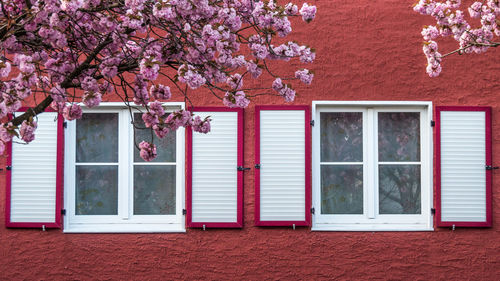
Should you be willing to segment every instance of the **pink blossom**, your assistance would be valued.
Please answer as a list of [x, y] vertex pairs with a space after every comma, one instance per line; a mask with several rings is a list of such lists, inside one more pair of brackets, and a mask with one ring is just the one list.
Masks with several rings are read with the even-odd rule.
[[147, 86], [146, 82], [141, 75], [137, 75], [136, 78], [134, 86], [134, 96], [133, 100], [135, 104], [145, 106], [148, 104], [150, 98], [146, 86]]
[[298, 14], [298, 9], [297, 5], [296, 5], [292, 3], [289, 3], [285, 5], [285, 13], [290, 16], [293, 16]]
[[299, 12], [301, 14], [302, 18], [305, 22], [309, 22], [313, 20], [315, 18], [316, 10], [316, 6], [311, 6], [306, 3], [305, 2]]
[[37, 127], [37, 123], [35, 121], [29, 122], [25, 120], [24, 120], [21, 125], [19, 132], [21, 139], [27, 143], [28, 143], [34, 140], [35, 139], [35, 135], [34, 133]]
[[188, 84], [191, 89], [196, 89], [206, 83], [206, 79], [200, 74], [197, 72], [193, 70], [195, 69], [191, 66], [182, 65], [184, 66], [179, 67], [178, 71], [179, 75], [179, 81]]
[[159, 116], [159, 117], [163, 117], [161, 116], [165, 115], [165, 111], [163, 107], [161, 102], [155, 101], [150, 103], [149, 106], [150, 111]]
[[283, 97], [284, 98], [286, 102], [290, 102], [294, 101], [296, 92], [291, 87], [291, 85], [285, 85], [283, 84], [281, 79], [280, 78], [276, 78], [273, 82], [272, 86], [273, 90], [277, 91], [279, 95]]
[[434, 26], [430, 26], [423, 28], [423, 29], [421, 33], [425, 41], [428, 41], [437, 38], [439, 35], [439, 30]]
[[150, 91], [150, 95], [154, 97], [155, 99], [160, 100], [167, 100], [171, 98], [171, 94], [170, 87], [159, 84], [160, 85], [155, 85], [151, 86]]
[[32, 62], [32, 57], [21, 54], [16, 54], [14, 58], [14, 63], [17, 64], [18, 67], [20, 71], [26, 75], [29, 74], [33, 73], [35, 71], [35, 67], [33, 63]]
[[99, 105], [102, 99], [102, 97], [100, 93], [98, 92], [86, 92], [84, 95], [83, 99], [83, 103], [88, 107], [91, 108]]
[[309, 48], [303, 47], [305, 48], [301, 49], [300, 60], [301, 62], [306, 63], [312, 63], [315, 59], [315, 57], [316, 53], [312, 50]]
[[139, 65], [141, 75], [146, 79], [151, 81], [156, 80], [157, 76], [158, 77], [160, 66], [159, 67], [159, 62], [153, 59], [142, 59]]
[[192, 127], [195, 132], [198, 132], [206, 134], [206, 133], [210, 132], [211, 126], [210, 128], [210, 123], [211, 119], [208, 117], [206, 117], [203, 121], [200, 116], [195, 116], [194, 120], [193, 121]]
[[262, 68], [257, 64], [253, 61], [249, 61], [247, 64], [247, 69], [252, 76], [254, 78], [258, 78], [262, 73]]
[[154, 132], [158, 138], [164, 138], [170, 131], [170, 129], [169, 128], [164, 126], [165, 125], [153, 125], [152, 127]]
[[144, 160], [148, 162], [152, 161], [153, 160], [157, 157], [157, 152], [156, 145], [153, 145], [155, 144], [144, 141], [142, 141], [139, 145], [140, 153], [140, 157]]
[[146, 112], [142, 114], [142, 119], [147, 127], [149, 128], [154, 126], [155, 125], [159, 123], [159, 120], [157, 115], [151, 112]]
[[310, 72], [310, 71], [306, 69], [301, 69], [303, 70], [297, 70], [295, 73], [295, 77], [299, 79], [305, 84], [311, 84], [314, 74]]
[[[5, 104], [5, 102], [0, 102], [0, 119], [5, 117], [6, 115], [7, 117], [8, 111], [8, 110]], [[1, 127], [1, 123], [0, 125]]]
[[469, 13], [472, 18], [478, 18], [482, 15], [481, 14], [483, 3], [479, 2], [474, 2], [468, 9]]
[[438, 62], [434, 63], [429, 63], [427, 66], [426, 70], [429, 76], [431, 77], [435, 77], [439, 76], [440, 73], [442, 69], [440, 63]]
[[296, 92], [291, 88], [287, 87], [289, 86], [287, 85], [280, 91], [280, 95], [284, 98], [286, 102], [292, 102], [294, 101]]
[[82, 90], [95, 92], [99, 91], [99, 86], [97, 82], [94, 78], [90, 76], [86, 76], [81, 83]]
[[175, 130], [179, 128], [180, 127], [184, 127], [188, 126], [192, 124], [192, 116], [191, 112], [184, 110], [177, 110], [179, 111], [175, 111], [168, 115], [165, 121], [165, 123], [172, 129], [170, 130]]
[[243, 85], [243, 80], [241, 75], [237, 73], [228, 78], [226, 83], [234, 90], [240, 90]]
[[59, 113], [62, 114], [65, 107], [66, 106], [64, 102], [57, 102], [53, 101], [50, 105], [50, 107]]
[[242, 91], [235, 92], [237, 93], [226, 92], [225, 96], [223, 100], [223, 104], [228, 107], [233, 108], [246, 108], [249, 104], [250, 102], [246, 97], [245, 93]]
[[58, 85], [57, 85], [51, 89], [51, 96], [55, 103], [62, 103], [66, 102], [67, 98], [66, 91]]
[[15, 133], [15, 128], [11, 122], [7, 123], [2, 126], [0, 126], [0, 140], [4, 143], [10, 142], [12, 139]]
[[276, 91], [278, 91], [282, 89], [283, 88], [283, 84], [281, 78], [279, 78], [279, 77], [275, 79], [272, 84], [272, 88]]
[[0, 60], [0, 77], [4, 78], [8, 77], [11, 71], [11, 64], [9, 62], [5, 62]]
[[69, 121], [76, 119], [80, 119], [82, 115], [82, 110], [80, 106], [76, 104], [69, 104], [71, 105], [66, 105], [63, 110], [63, 117], [67, 120], [71, 120]]

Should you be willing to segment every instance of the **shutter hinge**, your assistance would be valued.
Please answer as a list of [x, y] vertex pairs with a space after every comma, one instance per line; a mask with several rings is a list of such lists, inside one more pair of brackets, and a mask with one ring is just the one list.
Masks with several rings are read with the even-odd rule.
[[66, 215], [66, 209], [61, 209], [61, 213], [62, 215]]
[[67, 128], [67, 121], [64, 121], [63, 123], [63, 127], [66, 128]]
[[315, 209], [313, 206], [310, 211], [311, 211], [311, 214], [315, 214]]
[[8, 171], [12, 170], [12, 166], [6, 166], [6, 170], [10, 170]]
[[187, 214], [187, 210], [185, 209], [183, 209], [182, 212], [183, 215], [186, 215]]
[[433, 216], [434, 214], [435, 216], [436, 210], [435, 208], [431, 208], [431, 213]]
[[432, 119], [430, 123], [431, 127], [434, 127], [435, 125], [435, 121], [433, 120]]
[[261, 168], [260, 164], [255, 164], [255, 169], [260, 169]]
[[315, 121], [313, 120], [311, 120], [310, 123], [311, 126], [314, 126], [315, 125]]
[[242, 166], [238, 166], [237, 169], [239, 171], [244, 171], [252, 169], [250, 168], [246, 168]]
[[500, 168], [497, 166], [494, 167], [490, 165], [487, 165], [486, 168], [486, 170], [495, 170]]

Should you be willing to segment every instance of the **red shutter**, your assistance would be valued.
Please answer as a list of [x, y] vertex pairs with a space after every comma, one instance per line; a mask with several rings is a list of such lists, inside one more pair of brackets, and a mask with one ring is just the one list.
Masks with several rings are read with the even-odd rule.
[[255, 119], [255, 163], [259, 168], [255, 168], [255, 225], [260, 226], [309, 226], [311, 218], [310, 212], [311, 200], [311, 143], [310, 110], [308, 106], [256, 106]]
[[213, 107], [197, 107], [190, 110], [203, 118], [207, 116], [211, 116], [211, 131], [207, 134], [192, 132], [191, 128], [187, 128], [187, 173], [186, 177], [187, 191], [186, 201], [188, 227], [227, 228], [241, 228], [243, 224], [243, 171], [237, 168], [243, 166], [243, 109], [236, 109]]
[[491, 107], [484, 107], [441, 106], [436, 108], [436, 178], [437, 206], [436, 210], [437, 220], [437, 226], [442, 227], [456, 226], [461, 227], [488, 227], [492, 225], [492, 212], [491, 208], [492, 194], [492, 189], [491, 116]]
[[38, 116], [38, 125], [34, 141], [27, 145], [18, 144], [22, 141], [15, 137], [12, 142], [7, 144], [7, 150], [6, 193], [6, 226], [21, 228], [61, 228], [61, 220], [62, 196], [64, 168], [63, 162], [64, 138], [63, 117], [54, 112], [44, 112]]

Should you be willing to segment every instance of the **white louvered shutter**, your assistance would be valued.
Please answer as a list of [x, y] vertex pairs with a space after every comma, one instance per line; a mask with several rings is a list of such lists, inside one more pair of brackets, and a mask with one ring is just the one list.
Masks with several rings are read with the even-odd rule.
[[310, 152], [306, 151], [309, 144], [309, 112], [308, 107], [297, 106], [270, 107], [262, 106], [257, 108], [256, 134], [258, 147], [256, 163], [260, 165], [260, 169], [256, 170], [256, 224], [263, 226], [309, 225], [309, 181], [308, 162]]
[[38, 115], [37, 122], [38, 126], [35, 133], [35, 140], [26, 145], [23, 141], [15, 136], [12, 143], [11, 152], [10, 190], [9, 206], [10, 215], [7, 224], [10, 227], [60, 227], [60, 195], [62, 180], [62, 171], [58, 171], [58, 168], [62, 169], [62, 163], [58, 163], [62, 158], [61, 146], [58, 147], [58, 143], [63, 141], [57, 131], [62, 129], [62, 120], [57, 120], [57, 113], [53, 112], [45, 112]]
[[191, 198], [188, 222], [190, 227], [242, 227], [242, 174], [236, 169], [242, 162], [241, 146], [242, 128], [241, 110], [220, 109], [213, 108], [211, 112], [209, 107], [205, 111], [193, 112], [203, 118], [210, 116], [211, 120], [211, 131], [207, 134], [191, 132], [192, 143], [191, 148]]
[[436, 111], [438, 115], [439, 165], [438, 192], [440, 196], [438, 204], [438, 226], [489, 226], [491, 222], [490, 200], [491, 196], [491, 171], [487, 170], [487, 166], [491, 166], [491, 128], [490, 120], [491, 109], [483, 107], [437, 107]]

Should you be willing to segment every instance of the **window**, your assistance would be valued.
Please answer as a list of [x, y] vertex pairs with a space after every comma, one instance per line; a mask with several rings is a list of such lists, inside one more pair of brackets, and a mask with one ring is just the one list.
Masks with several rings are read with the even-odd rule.
[[314, 218], [313, 230], [432, 230], [431, 203], [432, 170], [431, 163], [431, 144], [432, 138], [430, 122], [431, 104], [422, 102], [411, 103], [395, 102], [363, 102], [357, 103], [314, 102], [316, 124], [313, 129], [313, 204], [316, 210]]
[[[68, 123], [66, 137], [65, 207], [67, 211], [65, 218], [65, 232], [155, 232], [184, 231], [184, 218], [182, 214], [184, 193], [184, 132], [182, 128], [175, 132], [168, 134], [163, 140], [155, 137], [154, 141], [158, 148], [158, 157], [150, 162], [146, 162], [139, 157], [139, 152], [134, 143], [152, 138], [149, 130], [136, 130], [135, 136], [131, 125], [132, 118], [128, 109], [117, 107], [117, 104], [111, 103], [98, 109], [85, 109], [82, 118]], [[133, 112], [133, 117], [139, 126], [144, 127], [140, 112]]]

